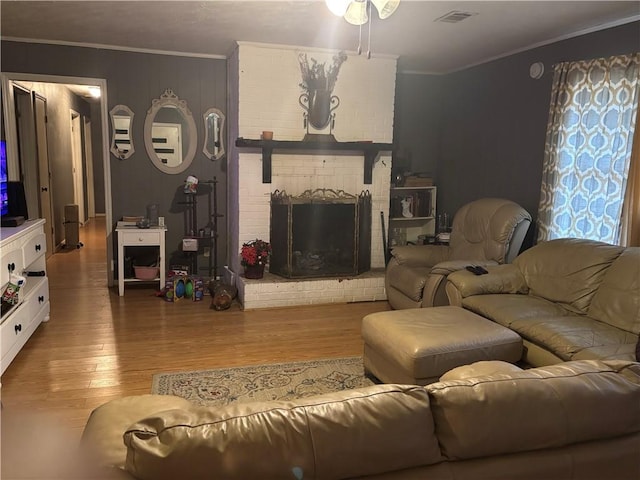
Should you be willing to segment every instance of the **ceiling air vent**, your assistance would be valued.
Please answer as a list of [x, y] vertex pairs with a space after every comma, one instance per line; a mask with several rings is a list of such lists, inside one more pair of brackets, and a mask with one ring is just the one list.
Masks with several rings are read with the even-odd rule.
[[460, 11], [456, 11], [454, 10], [434, 20], [436, 22], [453, 23], [457, 23], [462, 21], [472, 16], [477, 15], [477, 13], [468, 12]]

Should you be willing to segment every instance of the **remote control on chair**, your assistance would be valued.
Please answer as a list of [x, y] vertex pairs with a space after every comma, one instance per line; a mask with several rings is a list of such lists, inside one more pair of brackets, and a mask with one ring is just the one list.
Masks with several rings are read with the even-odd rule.
[[469, 265], [465, 267], [466, 269], [467, 270], [475, 275], [481, 275], [481, 274], [477, 269], [475, 266]]
[[467, 265], [469, 266], [464, 267], [469, 271], [477, 275], [487, 274], [489, 272], [484, 268], [480, 266]]

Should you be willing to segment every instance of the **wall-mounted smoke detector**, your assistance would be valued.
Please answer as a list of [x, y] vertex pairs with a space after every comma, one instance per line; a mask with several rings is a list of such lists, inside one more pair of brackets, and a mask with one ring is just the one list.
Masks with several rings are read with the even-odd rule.
[[461, 11], [454, 10], [434, 20], [434, 22], [454, 23], [458, 23], [472, 16], [478, 15], [477, 13]]
[[536, 62], [532, 64], [531, 64], [529, 72], [529, 74], [532, 79], [537, 79], [535, 80], [542, 78], [542, 77], [544, 73], [544, 64], [541, 62]]

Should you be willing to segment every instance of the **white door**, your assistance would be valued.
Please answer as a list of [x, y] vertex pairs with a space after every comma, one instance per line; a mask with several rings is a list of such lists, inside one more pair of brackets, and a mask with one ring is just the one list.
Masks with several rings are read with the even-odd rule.
[[71, 133], [72, 167], [74, 191], [74, 203], [78, 205], [79, 209], [79, 221], [81, 225], [84, 225], [86, 219], [85, 214], [84, 189], [83, 182], [82, 148], [80, 116], [77, 112], [71, 111]]
[[34, 112], [36, 131], [36, 139], [38, 162], [39, 198], [40, 213], [41, 217], [45, 219], [45, 233], [47, 245], [46, 256], [48, 257], [55, 252], [55, 233], [54, 228], [55, 224], [53, 216], [50, 167], [48, 153], [48, 145], [46, 119], [46, 112], [47, 104], [46, 98], [40, 96], [34, 93], [33, 98]]

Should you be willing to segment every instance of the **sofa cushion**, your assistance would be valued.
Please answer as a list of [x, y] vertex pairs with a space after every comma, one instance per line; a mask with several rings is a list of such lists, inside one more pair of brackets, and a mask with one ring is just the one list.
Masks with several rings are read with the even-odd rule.
[[454, 368], [450, 370], [440, 377], [439, 381], [445, 381], [465, 379], [488, 375], [503, 373], [507, 374], [521, 371], [521, 368], [513, 364], [504, 361], [494, 360], [488, 361], [480, 361]]
[[519, 319], [512, 322], [510, 328], [537, 345], [541, 345], [564, 360], [570, 360], [577, 353], [586, 348], [610, 346], [614, 346], [631, 343], [635, 340], [635, 335], [607, 324], [598, 321], [586, 316], [570, 315], [566, 316]]
[[588, 311], [590, 316], [611, 325], [636, 334], [640, 334], [640, 246], [626, 249], [613, 263], [607, 271], [605, 276], [593, 299]]
[[[164, 412], [141, 420], [126, 431], [124, 435], [127, 451], [126, 469], [139, 479], [159, 480], [184, 478], [184, 472], [189, 472], [190, 478], [258, 479], [313, 478], [348, 478], [436, 463], [442, 459], [434, 429], [428, 396], [425, 390], [415, 386], [377, 385], [350, 391], [344, 391], [295, 401], [240, 404], [221, 408], [195, 407]], [[407, 448], [397, 448], [406, 442]]]
[[567, 308], [581, 314], [586, 314], [590, 304], [608, 269], [616, 258], [623, 252], [624, 248], [590, 240], [574, 239], [558, 239], [540, 243], [522, 253], [514, 260], [513, 264], [518, 266], [524, 275], [531, 294], [559, 304], [563, 304]]
[[511, 328], [512, 323], [517, 320], [544, 317], [569, 315], [568, 311], [557, 304], [544, 299], [529, 295], [515, 294], [493, 294], [489, 295], [479, 295], [468, 297], [463, 299], [463, 307], [504, 326]]
[[623, 362], [579, 361], [538, 368], [507, 374], [503, 373], [470, 379], [435, 383], [424, 387], [429, 393], [436, 431], [443, 453], [447, 459], [464, 459], [556, 447], [598, 439], [611, 438], [636, 432], [640, 429], [640, 380], [635, 363]]
[[609, 360], [640, 361], [636, 357], [634, 352], [636, 345], [632, 343], [625, 344], [618, 344], [592, 347], [583, 349], [573, 355], [571, 360], [596, 360], [594, 359]]

